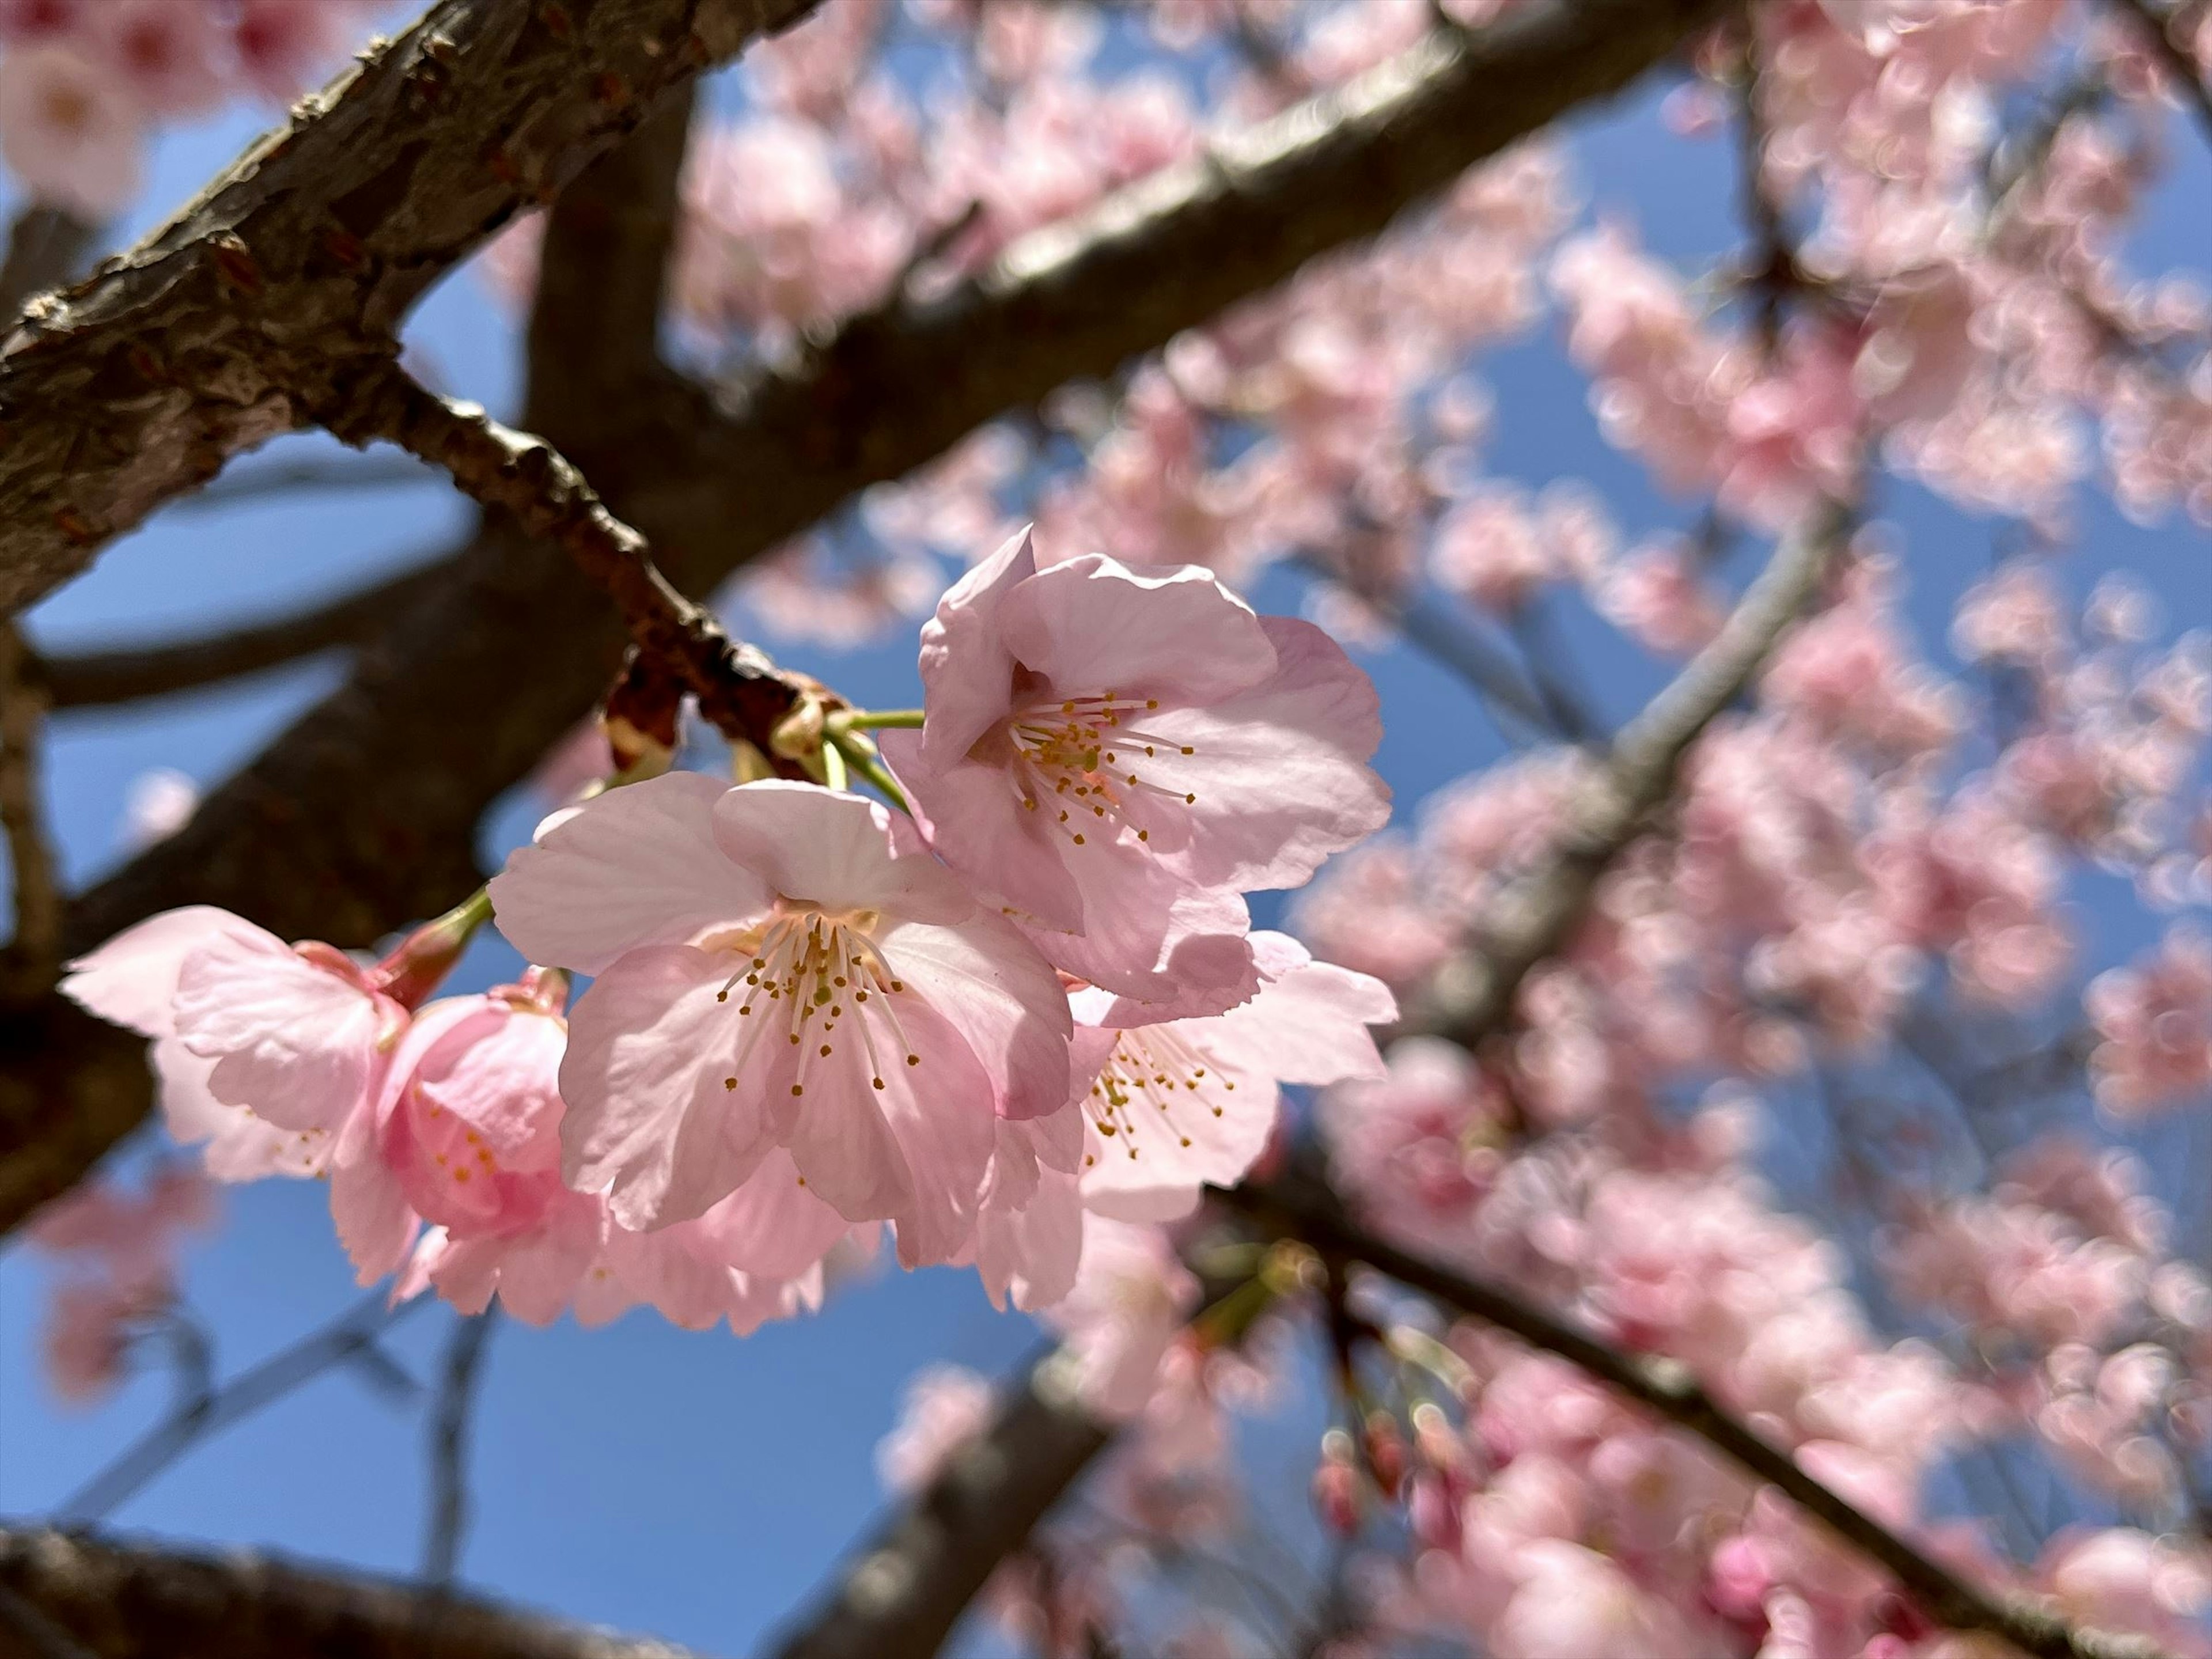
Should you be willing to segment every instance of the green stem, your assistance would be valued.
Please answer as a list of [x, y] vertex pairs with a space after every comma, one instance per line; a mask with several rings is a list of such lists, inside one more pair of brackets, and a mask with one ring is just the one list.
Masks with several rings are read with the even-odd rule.
[[911, 810], [899, 785], [881, 763], [864, 738], [848, 732], [833, 733], [824, 754], [833, 752], [903, 812]]
[[851, 731], [872, 729], [921, 729], [924, 723], [925, 711], [915, 708], [885, 710], [839, 710], [830, 714], [825, 724], [833, 735]]
[[843, 791], [847, 789], [849, 782], [846, 757], [841, 746], [834, 740], [820, 750], [823, 766], [824, 781], [830, 789]]

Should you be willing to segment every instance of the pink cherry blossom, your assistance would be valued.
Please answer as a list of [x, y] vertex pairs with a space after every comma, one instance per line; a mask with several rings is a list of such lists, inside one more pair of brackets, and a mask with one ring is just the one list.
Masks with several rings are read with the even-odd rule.
[[217, 1215], [215, 1195], [205, 1177], [188, 1166], [172, 1164], [157, 1170], [135, 1195], [110, 1182], [95, 1179], [34, 1212], [24, 1232], [29, 1243], [61, 1270], [47, 1305], [42, 1338], [49, 1377], [61, 1399], [86, 1404], [105, 1394], [120, 1377], [130, 1343], [139, 1330], [167, 1310], [178, 1293], [176, 1256], [185, 1234], [208, 1230]]
[[1103, 1048], [1103, 1058], [1080, 1102], [1087, 1130], [1080, 1192], [1086, 1208], [1124, 1220], [1160, 1222], [1191, 1212], [1205, 1186], [1233, 1187], [1253, 1168], [1277, 1127], [1280, 1083], [1324, 1085], [1382, 1076], [1384, 1069], [1367, 1027], [1395, 1019], [1396, 1002], [1380, 981], [1312, 959], [1304, 948], [1284, 934], [1263, 932], [1250, 936], [1261, 984], [1253, 999], [1223, 1014], [1115, 1029], [1113, 998], [1094, 989], [1074, 994], [1079, 1068]]
[[606, 793], [550, 822], [490, 886], [501, 927], [530, 957], [597, 976], [571, 1015], [570, 1045], [561, 1071], [565, 1178], [585, 1191], [611, 1185], [615, 1217], [626, 1227], [694, 1218], [744, 1182], [775, 1147], [786, 1147], [811, 1190], [850, 1220], [896, 1219], [902, 1260], [947, 1261], [968, 1241], [999, 1120], [1055, 1110], [1066, 1099], [1069, 1016], [1057, 979], [1006, 921], [980, 908], [951, 875], [924, 854], [896, 851], [890, 815], [857, 796], [773, 781], [729, 788], [696, 774], [676, 773]]
[[1109, 1419], [1124, 1419], [1141, 1413], [1152, 1397], [1163, 1361], [1198, 1297], [1197, 1281], [1177, 1259], [1164, 1234], [1155, 1228], [1130, 1224], [1094, 1213], [1085, 1216], [1081, 1271], [1071, 1294], [1045, 1311], [1045, 1319], [1062, 1334], [1075, 1385], [1087, 1406]]
[[2179, 928], [2143, 963], [2102, 974], [2090, 987], [2084, 1005], [2100, 1039], [2090, 1062], [2099, 1103], [2115, 1116], [2134, 1119], [2212, 1091], [2212, 944], [2196, 933]]
[[322, 1170], [334, 1146], [333, 1134], [365, 1099], [406, 1018], [398, 1004], [369, 986], [357, 966], [325, 945], [289, 947], [233, 915], [207, 907], [191, 907], [151, 917], [71, 964], [62, 990], [90, 1012], [155, 1039], [152, 1053], [165, 1114], [179, 1141], [208, 1141], [207, 1167], [222, 1179], [245, 1180], [272, 1173], [313, 1174]]
[[96, 222], [119, 210], [138, 190], [143, 166], [141, 117], [135, 101], [117, 78], [69, 46], [21, 46], [0, 55], [0, 155], [33, 195]]
[[1096, 554], [1040, 568], [1025, 534], [955, 584], [923, 632], [921, 669], [929, 719], [921, 733], [887, 732], [884, 750], [941, 854], [989, 900], [1019, 917], [1055, 964], [1115, 994], [1176, 1013], [1215, 1012], [1250, 995], [1255, 982], [1242, 890], [1303, 884], [1323, 859], [1378, 827], [1388, 813], [1388, 792], [1364, 763], [1380, 738], [1373, 690], [1339, 649], [1311, 624], [1256, 616], [1200, 569], [1142, 576]]
[[499, 1237], [533, 1229], [563, 1194], [558, 1178], [562, 1104], [555, 1081], [567, 1042], [559, 1009], [566, 990], [560, 975], [533, 973], [523, 983], [432, 1003], [421, 1011], [392, 1054], [372, 1112], [343, 1138], [331, 1177], [332, 1207], [339, 1234], [365, 1283], [396, 1270], [406, 1257], [420, 1219], [441, 1226], [456, 1240]]

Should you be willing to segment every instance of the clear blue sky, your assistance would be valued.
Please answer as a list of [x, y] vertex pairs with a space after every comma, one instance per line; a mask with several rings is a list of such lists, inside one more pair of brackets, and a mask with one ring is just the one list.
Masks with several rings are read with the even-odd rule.
[[[800, 1601], [878, 1505], [872, 1451], [911, 1371], [939, 1358], [1001, 1371], [1036, 1340], [1028, 1322], [993, 1313], [969, 1274], [885, 1275], [845, 1291], [821, 1316], [738, 1339], [682, 1333], [643, 1313], [607, 1331], [501, 1329], [478, 1409], [467, 1578], [496, 1592], [580, 1618], [739, 1655]], [[175, 635], [290, 606], [438, 550], [464, 516], [435, 485], [213, 512], [171, 509], [35, 613], [37, 635], [49, 647]], [[120, 1525], [175, 1536], [259, 1544], [390, 1570], [412, 1569], [424, 1510], [424, 1425], [346, 1375], [331, 1376], [203, 1448], [121, 1512]], [[51, 805], [72, 880], [89, 879], [117, 861], [125, 791], [148, 768], [174, 765], [211, 784], [337, 678], [327, 662], [185, 698], [61, 722], [52, 748]], [[320, 1185], [274, 1182], [234, 1191], [222, 1231], [189, 1255], [190, 1297], [217, 1334], [226, 1372], [283, 1345], [358, 1295], [331, 1232]], [[90, 1413], [57, 1408], [35, 1360], [44, 1268], [17, 1249], [0, 1255], [0, 1515], [33, 1517], [52, 1504], [163, 1408], [166, 1381], [150, 1376]], [[1533, 484], [1573, 475], [1595, 482], [1632, 533], [1688, 517], [1598, 441], [1583, 392], [1548, 327], [1484, 365], [1502, 414], [1489, 453], [1494, 472]], [[1633, 207], [1648, 242], [1684, 260], [1734, 241], [1728, 144], [1665, 135], [1649, 97], [1579, 129], [1576, 153], [1595, 205]], [[1389, 733], [1380, 763], [1406, 811], [1431, 788], [1496, 756], [1498, 744], [1454, 681], [1403, 653], [1370, 664], [1382, 688]], [[2114, 564], [2135, 569], [2161, 592], [2178, 626], [2212, 622], [2206, 538], [2181, 527], [2142, 532], [2092, 497], [2081, 503], [2087, 553], [2068, 568], [2080, 592]], [[517, 368], [513, 323], [463, 274], [434, 295], [415, 329], [449, 386], [498, 407], [511, 403]], [[1991, 530], [1901, 488], [1884, 506], [1906, 529], [1915, 615], [1937, 652], [1952, 599], [1986, 565]], [[2142, 264], [2212, 267], [2212, 171], [2192, 133], [2175, 128], [2184, 161], [2142, 246]], [[160, 150], [147, 217], [181, 200], [259, 125], [242, 117], [172, 137]], [[913, 702], [911, 636], [848, 658], [793, 648], [782, 655], [869, 702]], [[1582, 654], [1590, 687], [1610, 714], [1626, 714], [1659, 679], [1618, 649]], [[2099, 961], [2142, 941], [2142, 920], [2092, 889], [2087, 916]], [[441, 1307], [410, 1318], [393, 1349], [425, 1376], [452, 1323]], [[527, 832], [532, 812], [520, 805], [495, 815], [486, 838], [495, 853]], [[1561, 614], [1564, 635], [1587, 647], [1604, 635], [1584, 614]], [[1271, 609], [1293, 608], [1294, 586], [1277, 577], [1258, 596]], [[501, 967], [493, 951], [469, 965], [477, 983]]]

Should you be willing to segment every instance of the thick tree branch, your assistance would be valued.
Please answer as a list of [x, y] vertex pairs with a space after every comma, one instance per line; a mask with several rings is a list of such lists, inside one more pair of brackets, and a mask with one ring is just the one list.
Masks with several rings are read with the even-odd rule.
[[[1308, 256], [1373, 232], [1412, 199], [1582, 101], [1622, 88], [1689, 38], [1716, 10], [1698, 0], [1540, 0], [1463, 44], [1434, 40], [1357, 84], [1365, 91], [1301, 108], [1244, 145], [1249, 166], [1183, 168], [1120, 194], [1083, 223], [1024, 240], [988, 276], [925, 308], [902, 305], [848, 329], [801, 374], [757, 385], [731, 410], [666, 375], [656, 397], [603, 409], [591, 433], [528, 415], [654, 544], [671, 579], [694, 593], [820, 517], [854, 489], [910, 471], [1001, 410], [1030, 404], [1071, 376], [1099, 372], [1285, 276]], [[601, 597], [545, 550], [494, 528], [458, 560], [442, 588], [401, 611], [364, 653], [349, 683], [204, 804], [189, 825], [81, 900], [70, 915], [70, 948], [88, 946], [153, 911], [193, 901], [229, 906], [283, 934], [358, 944], [445, 907], [478, 880], [471, 840], [483, 809], [593, 703], [618, 661], [622, 637]], [[150, 1098], [140, 1042], [52, 999], [1, 1031], [0, 1128], [0, 1229], [72, 1183], [100, 1152], [142, 1120]], [[547, 239], [547, 271], [563, 266], [573, 189], [557, 204]]]
[[691, 1659], [686, 1650], [647, 1638], [618, 1636], [508, 1608], [495, 1602], [431, 1591], [365, 1575], [296, 1565], [256, 1553], [195, 1553], [50, 1531], [0, 1531], [0, 1590], [29, 1606], [91, 1659], [296, 1659], [307, 1655], [344, 1655], [349, 1659]]
[[1993, 1634], [2036, 1659], [2156, 1659], [2159, 1650], [2148, 1641], [2073, 1628], [2044, 1605], [2027, 1598], [1986, 1594], [1802, 1469], [1789, 1452], [1774, 1445], [1712, 1400], [1686, 1367], [1664, 1357], [1628, 1354], [1547, 1313], [1501, 1285], [1407, 1253], [1352, 1222], [1325, 1187], [1281, 1182], [1230, 1195], [1226, 1200], [1277, 1236], [1298, 1239], [1329, 1259], [1362, 1263], [1456, 1312], [1483, 1322], [1569, 1362], [1594, 1378], [1699, 1437], [1756, 1480], [1774, 1486], [1862, 1555], [1882, 1566], [1929, 1618], [1954, 1630]]
[[325, 650], [358, 645], [447, 580], [451, 572], [441, 563], [403, 572], [307, 610], [205, 637], [134, 647], [119, 646], [35, 659], [32, 670], [56, 710], [108, 706], [178, 693], [273, 668]]
[[442, 0], [398, 40], [374, 46], [321, 93], [301, 101], [287, 125], [258, 141], [175, 218], [76, 289], [50, 298], [0, 343], [0, 609], [20, 609], [84, 567], [100, 547], [168, 498], [206, 481], [233, 455], [302, 422], [302, 404], [360, 352], [385, 350], [422, 293], [522, 207], [551, 198], [586, 163], [639, 124], [660, 95], [810, 9], [809, 0]]

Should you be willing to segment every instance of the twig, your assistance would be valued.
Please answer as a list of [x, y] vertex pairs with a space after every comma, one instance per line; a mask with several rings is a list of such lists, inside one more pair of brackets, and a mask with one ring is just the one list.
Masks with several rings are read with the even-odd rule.
[[374, 1349], [383, 1333], [422, 1302], [422, 1297], [391, 1308], [386, 1292], [379, 1289], [334, 1321], [246, 1370], [221, 1388], [185, 1400], [61, 1504], [56, 1513], [66, 1522], [88, 1522], [102, 1519], [164, 1471], [192, 1445], [280, 1398], [326, 1370]]
[[0, 991], [15, 1002], [26, 1002], [52, 988], [62, 952], [64, 901], [58, 865], [46, 830], [42, 793], [43, 744], [47, 701], [34, 669], [32, 652], [15, 621], [0, 618], [0, 827], [5, 830], [12, 883], [14, 927], [12, 938], [0, 956]]
[[434, 565], [410, 570], [306, 610], [204, 637], [133, 647], [118, 646], [37, 659], [32, 669], [55, 710], [102, 707], [175, 694], [283, 665], [323, 651], [356, 645], [441, 586], [447, 572]]
[[1504, 1286], [1414, 1256], [1351, 1222], [1324, 1186], [1301, 1190], [1281, 1183], [1243, 1189], [1225, 1200], [1278, 1236], [1298, 1239], [1328, 1257], [1361, 1263], [1440, 1304], [1568, 1360], [1581, 1370], [1692, 1433], [1760, 1481], [1771, 1486], [1893, 1577], [1928, 1616], [1951, 1629], [1996, 1635], [2036, 1659], [2156, 1659], [2160, 1650], [2146, 1640], [2075, 1629], [2042, 1604], [2026, 1598], [1984, 1593], [1803, 1470], [1788, 1452], [1775, 1446], [1716, 1403], [1684, 1366], [1663, 1357], [1626, 1354], [1540, 1310]]
[[483, 1354], [499, 1315], [495, 1303], [479, 1316], [459, 1317], [447, 1351], [429, 1445], [432, 1498], [421, 1577], [433, 1589], [447, 1589], [455, 1577], [469, 1513], [467, 1475], [467, 1433]]
[[1473, 1048], [1501, 1026], [1523, 981], [1536, 964], [1563, 948], [1584, 915], [1590, 894], [1601, 875], [1672, 794], [1681, 763], [1691, 745], [1751, 685], [1790, 623], [1809, 608], [1845, 538], [1850, 522], [1844, 510], [1832, 507], [1784, 541], [1712, 641], [1615, 738], [1604, 762], [1571, 807], [1568, 826], [1545, 861], [1500, 896], [1472, 931], [1472, 941], [1445, 962], [1402, 1029], [1439, 1032]]
[[782, 722], [809, 701], [825, 707], [836, 701], [817, 683], [778, 669], [757, 647], [732, 641], [711, 613], [681, 593], [658, 568], [646, 538], [612, 514], [574, 465], [542, 439], [495, 422], [481, 407], [446, 398], [421, 386], [394, 361], [386, 358], [343, 380], [322, 416], [334, 434], [351, 444], [385, 441], [449, 473], [459, 488], [482, 504], [506, 511], [528, 532], [563, 549], [580, 569], [612, 598], [639, 651], [696, 696], [702, 714], [732, 739], [749, 741], [796, 776], [804, 775], [779, 753], [775, 737]]

